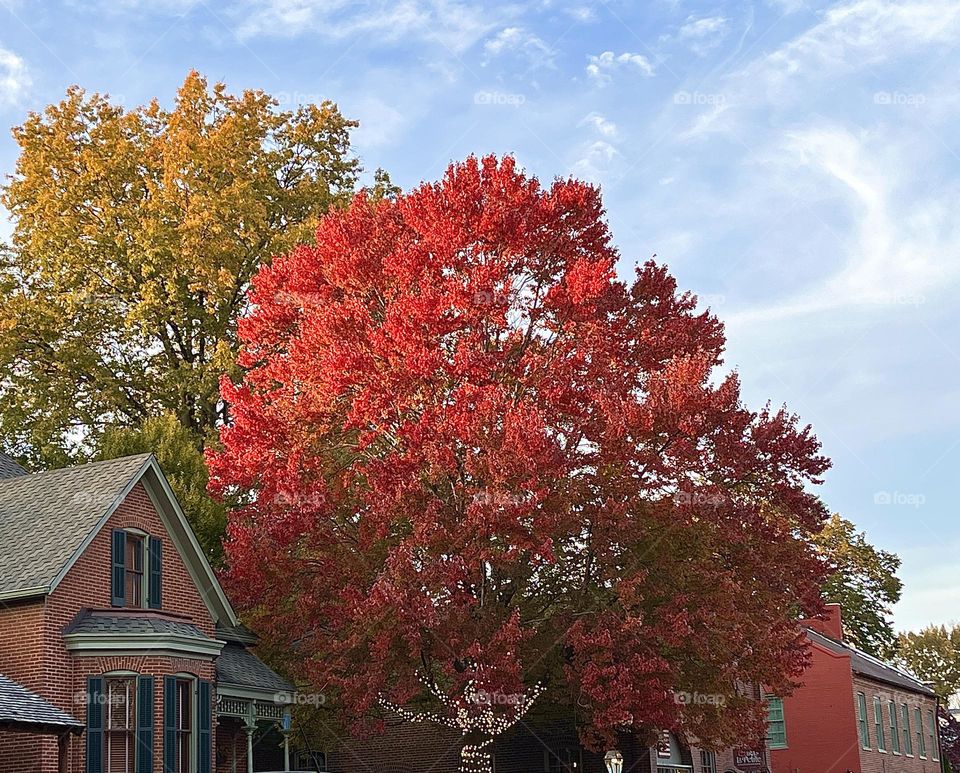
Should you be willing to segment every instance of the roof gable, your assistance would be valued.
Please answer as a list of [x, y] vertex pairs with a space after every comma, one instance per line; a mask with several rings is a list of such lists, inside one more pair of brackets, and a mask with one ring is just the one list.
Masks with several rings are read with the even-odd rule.
[[173, 545], [179, 554], [214, 621], [230, 626], [238, 624], [236, 616], [153, 454], [142, 454], [8, 479], [0, 479], [0, 600], [48, 594], [54, 590], [134, 487], [142, 483]]
[[858, 675], [916, 693], [934, 697], [935, 692], [918, 678], [902, 669], [872, 656], [847, 643], [837, 641], [808, 628], [806, 633], [813, 644], [832, 654], [849, 658], [852, 671]]
[[96, 528], [106, 512], [113, 511], [149, 463], [151, 454], [134, 456], [31, 474], [0, 478], [0, 599], [48, 593], [58, 573], [70, 562], [77, 549]]
[[0, 479], [28, 475], [28, 471], [18, 464], [10, 457], [0, 451]]

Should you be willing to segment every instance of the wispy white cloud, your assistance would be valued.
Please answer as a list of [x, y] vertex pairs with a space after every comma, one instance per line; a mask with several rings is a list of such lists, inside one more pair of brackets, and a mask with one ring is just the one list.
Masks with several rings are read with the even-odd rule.
[[709, 16], [705, 17], [691, 17], [678, 29], [677, 38], [688, 45], [690, 49], [700, 56], [704, 55], [721, 43], [728, 30], [728, 19], [723, 16]]
[[591, 112], [580, 122], [579, 126], [590, 126], [594, 128], [599, 135], [609, 138], [616, 136], [618, 131], [616, 124], [597, 112]]
[[21, 57], [9, 50], [0, 48], [0, 104], [16, 104], [31, 84], [31, 78], [26, 64]]
[[814, 184], [806, 189], [815, 193], [805, 196], [807, 205], [816, 205], [819, 197], [842, 201], [849, 211], [852, 231], [837, 247], [838, 269], [813, 287], [765, 306], [760, 306], [730, 316], [729, 321], [734, 324], [776, 320], [843, 309], [848, 313], [858, 307], [877, 310], [898, 306], [922, 304], [939, 289], [960, 278], [960, 227], [952, 213], [956, 190], [935, 190], [919, 196], [909, 190], [911, 166], [907, 149], [896, 145], [892, 137], [878, 134], [858, 134], [844, 128], [825, 126], [787, 132], [781, 145], [772, 149], [779, 165], [764, 167], [794, 184], [811, 174]]
[[518, 26], [512, 26], [503, 29], [484, 44], [484, 50], [489, 58], [511, 53], [522, 56], [528, 60], [532, 66], [551, 66], [556, 52], [538, 36]]
[[611, 81], [615, 72], [619, 70], [629, 70], [647, 77], [654, 76], [654, 68], [648, 58], [638, 53], [625, 52], [618, 55], [611, 51], [606, 51], [598, 55], [591, 55], [585, 71], [592, 80], [600, 85], [605, 85]]
[[401, 0], [388, 4], [351, 2], [347, 0], [243, 0], [230, 11], [237, 20], [236, 34], [242, 41], [261, 36], [292, 37], [308, 32], [338, 39], [376, 34], [379, 41], [424, 40], [440, 43], [455, 52], [462, 52], [482, 38], [496, 23], [473, 4], [453, 0]]

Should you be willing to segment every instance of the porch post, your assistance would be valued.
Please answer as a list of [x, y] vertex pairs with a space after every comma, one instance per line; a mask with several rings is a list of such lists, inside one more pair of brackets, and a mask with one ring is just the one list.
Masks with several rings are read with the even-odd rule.
[[284, 759], [284, 772], [290, 771], [290, 735], [292, 731], [292, 716], [289, 708], [285, 708], [281, 725], [281, 732], [283, 737]]
[[253, 760], [253, 735], [256, 729], [255, 708], [255, 703], [252, 699], [248, 705], [248, 713], [245, 720], [244, 729], [246, 733], [247, 747], [247, 773], [254, 773]]
[[63, 733], [58, 736], [58, 773], [68, 773], [68, 746], [70, 737], [69, 733]]

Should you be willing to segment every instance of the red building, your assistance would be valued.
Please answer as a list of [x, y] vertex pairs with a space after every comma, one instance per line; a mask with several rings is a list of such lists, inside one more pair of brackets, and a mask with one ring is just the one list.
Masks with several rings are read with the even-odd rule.
[[254, 656], [249, 647], [256, 639], [241, 626], [153, 456], [141, 455], [31, 475], [0, 453], [0, 773], [232, 773], [283, 768], [283, 737], [277, 730], [287, 711], [286, 697], [293, 688]]
[[809, 622], [807, 632], [811, 647], [812, 662], [802, 678], [802, 686], [784, 699], [770, 698], [769, 746], [773, 773], [937, 773], [941, 770], [936, 696], [930, 688], [906, 672], [866, 654], [844, 642], [839, 605], [829, 605], [829, 619]]

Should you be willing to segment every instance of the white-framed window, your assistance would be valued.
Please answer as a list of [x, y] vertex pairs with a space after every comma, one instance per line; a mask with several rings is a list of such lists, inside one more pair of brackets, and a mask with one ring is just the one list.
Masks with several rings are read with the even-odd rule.
[[873, 702], [874, 720], [874, 724], [877, 747], [878, 751], [886, 751], [886, 742], [882, 708], [882, 702], [879, 697], [874, 696]]
[[890, 728], [892, 753], [896, 754], [901, 754], [901, 746], [898, 719], [898, 712], [895, 702], [891, 700], [888, 704], [888, 708]]
[[901, 713], [903, 741], [903, 750], [906, 755], [913, 756], [913, 743], [910, 722], [910, 712], [907, 703], [901, 704]]
[[785, 717], [783, 702], [781, 698], [776, 696], [767, 696], [766, 699], [768, 711], [767, 722], [767, 736], [770, 749], [782, 749], [787, 748], [787, 741]]
[[914, 708], [914, 726], [916, 735], [917, 749], [918, 755], [922, 758], [926, 758], [927, 754], [926, 743], [922, 718], [922, 713], [919, 706]]
[[126, 549], [124, 567], [125, 571], [124, 590], [124, 596], [125, 606], [140, 608], [147, 606], [147, 575], [144, 570], [145, 564], [145, 554], [146, 536], [138, 531], [127, 530], [125, 543]]
[[933, 710], [927, 710], [928, 725], [927, 729], [931, 754], [931, 759], [935, 761], [939, 761], [939, 749], [936, 714]]
[[136, 708], [137, 680], [135, 675], [119, 675], [104, 677], [104, 726], [103, 741], [104, 745], [103, 764], [104, 773], [135, 773], [136, 725]]
[[856, 696], [857, 706], [858, 730], [862, 749], [870, 749], [871, 745], [869, 731], [869, 726], [867, 716], [867, 708], [866, 697], [863, 692], [858, 692]]
[[700, 753], [701, 769], [702, 773], [716, 773], [716, 757], [713, 751], [701, 750]]
[[195, 763], [196, 755], [196, 743], [195, 720], [196, 716], [195, 681], [192, 677], [178, 676], [176, 680], [175, 699], [175, 744], [174, 773], [193, 773], [196, 769]]

